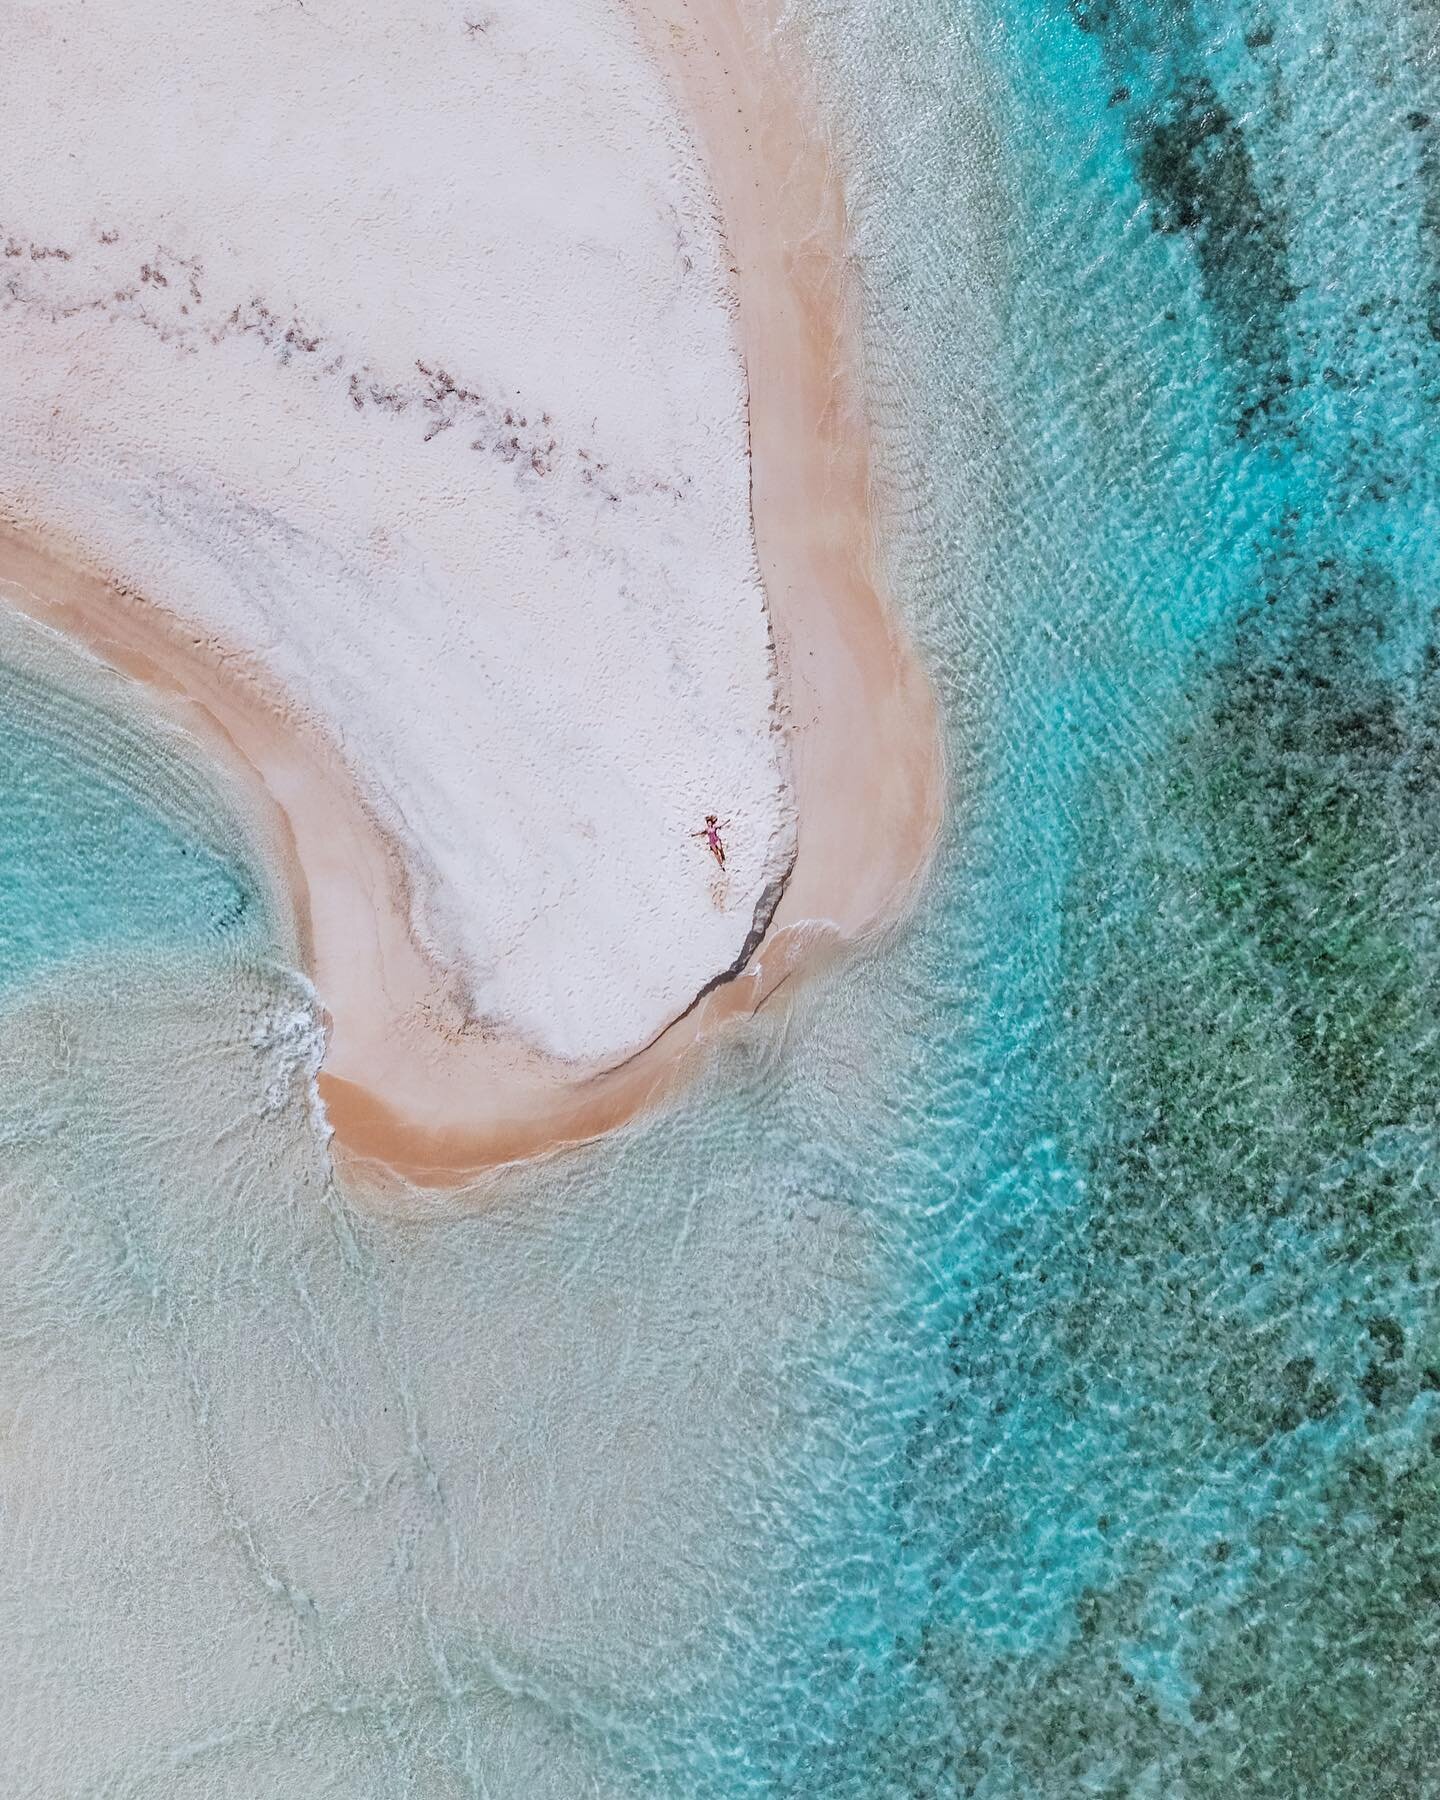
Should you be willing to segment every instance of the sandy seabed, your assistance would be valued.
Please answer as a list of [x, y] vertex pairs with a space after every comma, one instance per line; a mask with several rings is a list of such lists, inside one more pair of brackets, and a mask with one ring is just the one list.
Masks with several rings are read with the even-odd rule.
[[[416, 7], [413, 32], [396, 31], [393, 4], [251, 13], [221, 3], [194, 32], [170, 0], [149, 0], [101, 40], [77, 3], [25, 8], [2, 86], [11, 117], [34, 121], [0, 183], [2, 396], [15, 428], [0, 454], [0, 573], [6, 597], [154, 686], [206, 748], [243, 772], [281, 909], [330, 1019], [321, 1089], [340, 1155], [423, 1185], [458, 1185], [486, 1167], [596, 1135], [661, 1097], [723, 1020], [751, 1012], [791, 976], [897, 916], [923, 871], [940, 813], [941, 770], [932, 693], [882, 596], [842, 192], [803, 70], [759, 10], [717, 0], [567, 0], [548, 9]], [[723, 875], [690, 835], [710, 809], [731, 820]]]

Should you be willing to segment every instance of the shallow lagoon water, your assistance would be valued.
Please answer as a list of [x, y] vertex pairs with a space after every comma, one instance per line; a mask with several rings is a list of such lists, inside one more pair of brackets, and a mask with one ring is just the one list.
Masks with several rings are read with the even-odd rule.
[[261, 886], [253, 877], [233, 827], [171, 732], [127, 716], [121, 684], [16, 617], [5, 622], [0, 665], [0, 994], [15, 993], [31, 978], [83, 960], [89, 955], [164, 950], [179, 943], [238, 947], [273, 935]]
[[1440, 1767], [1440, 1339], [1435, 1236], [1440, 722], [1434, 405], [1440, 390], [1440, 18], [1429, 5], [899, 4], [795, 9], [848, 132], [882, 413], [882, 459], [901, 505], [895, 577], [947, 700], [954, 772], [953, 822], [921, 917], [903, 937], [728, 1052], [678, 1111], [594, 1152], [518, 1175], [485, 1214], [385, 1222], [333, 1182], [309, 1112], [310, 1003], [264, 938], [215, 942], [214, 868], [165, 889], [164, 950], [91, 946], [13, 987], [0, 1054], [0, 1383], [4, 1790], [27, 1795], [942, 1796], [1429, 1795]]

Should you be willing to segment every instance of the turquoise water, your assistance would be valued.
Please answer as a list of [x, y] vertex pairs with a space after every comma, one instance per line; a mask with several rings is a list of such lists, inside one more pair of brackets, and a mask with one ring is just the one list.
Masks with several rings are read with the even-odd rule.
[[1440, 1782], [1434, 1703], [1440, 1656], [1440, 1340], [1436, 1314], [1437, 644], [1436, 56], [1440, 15], [1425, 7], [1142, 6], [901, 7], [835, 51], [862, 84], [877, 64], [908, 71], [867, 116], [859, 212], [877, 273], [875, 303], [945, 396], [906, 471], [929, 511], [905, 578], [950, 688], [963, 786], [956, 844], [921, 935], [900, 965], [918, 1023], [910, 1058], [893, 1075], [896, 1129], [863, 1191], [894, 1264], [890, 1299], [835, 1367], [862, 1453], [815, 1465], [804, 1594], [747, 1791], [838, 1795], [1425, 1794]]
[[[894, 575], [947, 702], [954, 817], [925, 908], [905, 938], [725, 1051], [707, 1087], [639, 1133], [513, 1181], [474, 1218], [428, 1203], [388, 1223], [334, 1182], [307, 1108], [311, 1005], [263, 940], [224, 940], [235, 867], [193, 855], [92, 1006], [81, 942], [131, 931], [111, 903], [80, 902], [42, 998], [12, 1000], [0, 1056], [0, 1639], [15, 1677], [0, 1699], [0, 1791], [18, 1795], [497, 1796], [944, 1800], [951, 1796], [1424, 1796], [1440, 1793], [1440, 1253], [1436, 1222], [1440, 845], [1436, 406], [1440, 391], [1440, 13], [1426, 2], [1299, 6], [850, 0], [795, 10], [849, 134], [887, 472], [902, 503]], [[152, 845], [118, 814], [93, 842]], [[101, 787], [63, 805], [108, 818]]]
[[112, 956], [197, 942], [240, 946], [267, 931], [257, 884], [232, 849], [206, 839], [195, 775], [156, 737], [110, 713], [96, 713], [94, 702], [12, 665], [0, 665], [0, 997], [36, 976], [100, 951]]

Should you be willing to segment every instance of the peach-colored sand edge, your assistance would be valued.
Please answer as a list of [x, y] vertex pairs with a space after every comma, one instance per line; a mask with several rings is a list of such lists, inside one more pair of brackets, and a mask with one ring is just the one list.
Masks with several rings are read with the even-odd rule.
[[933, 692], [879, 592], [866, 427], [848, 274], [843, 197], [796, 72], [779, 63], [770, 38], [752, 39], [735, 0], [630, 0], [640, 25], [700, 134], [732, 254], [749, 388], [753, 523], [777, 644], [800, 826], [797, 860], [767, 934], [741, 974], [714, 987], [640, 1052], [613, 1069], [575, 1069], [485, 1035], [446, 1007], [445, 982], [412, 939], [406, 867], [332, 750], [243, 659], [191, 631], [161, 608], [84, 570], [83, 557], [0, 522], [0, 580], [15, 584], [17, 604], [168, 695], [195, 737], [244, 776], [297, 950], [333, 1018], [362, 1053], [328, 1061], [318, 1080], [340, 1160], [419, 1186], [458, 1187], [493, 1167], [597, 1137], [670, 1093], [723, 1020], [750, 1014], [789, 976], [900, 914], [924, 872], [939, 824], [944, 779]]

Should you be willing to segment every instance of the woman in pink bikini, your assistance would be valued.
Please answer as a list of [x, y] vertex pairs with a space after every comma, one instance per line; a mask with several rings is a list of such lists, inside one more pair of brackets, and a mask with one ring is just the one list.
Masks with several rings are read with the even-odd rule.
[[690, 834], [697, 839], [704, 839], [710, 851], [723, 870], [725, 866], [726, 857], [724, 846], [719, 834], [721, 829], [728, 828], [729, 821], [719, 822], [713, 813], [705, 816], [705, 824], [703, 830]]

